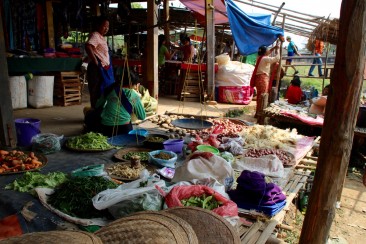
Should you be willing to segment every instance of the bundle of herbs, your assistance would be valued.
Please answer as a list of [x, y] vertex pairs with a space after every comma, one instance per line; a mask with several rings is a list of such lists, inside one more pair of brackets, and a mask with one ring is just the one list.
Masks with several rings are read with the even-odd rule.
[[102, 211], [95, 209], [92, 203], [92, 198], [98, 193], [107, 189], [113, 189], [117, 187], [117, 184], [102, 177], [93, 176], [91, 177], [74, 177], [60, 185], [55, 191], [48, 199], [48, 203], [57, 209], [71, 216], [88, 219], [93, 218], [97, 218], [108, 217], [108, 212], [105, 210]]

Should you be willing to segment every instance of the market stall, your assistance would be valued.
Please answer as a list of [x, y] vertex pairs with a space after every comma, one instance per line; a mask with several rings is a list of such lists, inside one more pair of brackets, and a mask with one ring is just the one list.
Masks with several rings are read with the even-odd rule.
[[[173, 207], [193, 206], [203, 208], [221, 216], [219, 220], [227, 226], [221, 228], [221, 238], [232, 239], [233, 243], [244, 242], [248, 237], [249, 226], [257, 226], [256, 221], [249, 220], [248, 216], [268, 220], [265, 224], [271, 234], [275, 226], [271, 221], [281, 222], [281, 217], [311, 172], [294, 169], [313, 147], [314, 138], [302, 136], [295, 131], [288, 131], [260, 125], [249, 126], [245, 121], [221, 118], [196, 118], [173, 115], [158, 115], [139, 124], [131, 134], [106, 138], [91, 134], [68, 138], [61, 151], [44, 151], [36, 154], [40, 160], [39, 167], [41, 175], [57, 173], [62, 182], [65, 178], [68, 186], [59, 182], [51, 187], [34, 189], [28, 181], [26, 192], [19, 192], [25, 179], [24, 174], [27, 160], [19, 165], [12, 162], [2, 161], [2, 168], [10, 168], [0, 176], [1, 185], [8, 187], [0, 189], [1, 209], [0, 219], [13, 217], [19, 228], [16, 234], [61, 229], [79, 229], [93, 231], [100, 229], [96, 234], [105, 233], [105, 228], [116, 223], [122, 224], [124, 218], [131, 219], [132, 214], [147, 210], [161, 212], [163, 200], [167, 205], [169, 210]], [[241, 199], [243, 189], [242, 180], [254, 183], [254, 178], [244, 178], [253, 174], [271, 179], [271, 185], [280, 191], [283, 198], [279, 207], [273, 211], [267, 211], [269, 205], [257, 209]], [[98, 190], [87, 200], [77, 200], [80, 195], [84, 195], [93, 184], [98, 184]], [[254, 168], [253, 162], [262, 162], [262, 168]], [[83, 194], [65, 189], [85, 189]], [[10, 151], [1, 151], [1, 155], [9, 155]], [[75, 200], [78, 204], [65, 207]], [[245, 225], [238, 222], [239, 218], [243, 218]], [[244, 191], [252, 191], [256, 188], [254, 186]], [[66, 202], [61, 203], [61, 193]], [[88, 177], [80, 180], [75, 176]], [[35, 173], [27, 172], [29, 174], [35, 177]], [[104, 182], [111, 178], [111, 183]], [[90, 205], [80, 204], [86, 202]]]

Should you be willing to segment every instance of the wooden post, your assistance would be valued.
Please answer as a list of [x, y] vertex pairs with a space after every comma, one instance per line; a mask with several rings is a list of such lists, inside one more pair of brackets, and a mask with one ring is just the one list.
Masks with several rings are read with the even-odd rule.
[[158, 41], [158, 37], [157, 18], [156, 14], [158, 10], [154, 0], [147, 0], [147, 12], [148, 10], [147, 19], [147, 26], [154, 26], [154, 28], [149, 28], [147, 32], [147, 45], [146, 47], [148, 51], [146, 53], [147, 63], [146, 70], [147, 84], [150, 92], [154, 98], [158, 99]]
[[48, 40], [48, 47], [53, 48], [55, 48], [55, 38], [54, 29], [53, 14], [53, 10], [52, 1], [46, 1], [46, 10], [47, 22]]
[[163, 20], [164, 26], [164, 32], [166, 39], [168, 48], [169, 46], [170, 48], [170, 26], [169, 21], [170, 17], [169, 12], [169, 0], [164, 0], [163, 4], [164, 8], [164, 12], [163, 16], [164, 22]]
[[16, 136], [13, 118], [13, 113], [11, 97], [10, 92], [8, 71], [8, 67], [6, 57], [5, 43], [2, 19], [2, 12], [0, 12], [0, 95], [1, 99], [0, 108], [0, 145], [11, 147], [16, 147]]
[[[276, 78], [276, 85], [274, 90], [273, 88], [271, 92], [274, 94], [271, 94], [271, 102], [276, 101], [278, 96], [278, 92], [279, 84], [281, 77], [280, 78], [282, 68], [282, 64], [283, 46], [283, 42], [281, 42], [279, 52], [280, 50], [280, 57], [279, 64], [277, 69]], [[285, 22], [286, 16], [284, 13], [283, 18], [282, 24], [282, 28], [283, 30], [285, 26]], [[270, 82], [272, 82], [271, 80]]]
[[206, 14], [206, 23], [207, 37], [206, 41], [207, 45], [207, 68], [205, 80], [206, 78], [208, 86], [207, 89], [207, 94], [208, 94], [207, 98], [210, 100], [215, 100], [215, 88], [214, 81], [215, 77], [214, 70], [215, 45], [215, 35], [214, 14], [214, 1], [212, 0], [205, 0]]
[[364, 57], [366, 46], [366, 37], [363, 32], [366, 28], [366, 0], [344, 0], [341, 5], [338, 43], [333, 77], [326, 107], [325, 117], [322, 132], [320, 146], [320, 151], [314, 183], [308, 205], [299, 244], [316, 243], [326, 243], [335, 213], [335, 206], [338, 192], [340, 191], [348, 166], [352, 144], [356, 120], [359, 108], [359, 101], [362, 84], [362, 76], [365, 62]]

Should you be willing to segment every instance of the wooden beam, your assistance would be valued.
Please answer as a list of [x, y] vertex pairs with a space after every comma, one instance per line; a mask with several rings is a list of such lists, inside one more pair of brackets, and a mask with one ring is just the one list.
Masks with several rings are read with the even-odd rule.
[[1, 99], [0, 108], [0, 145], [8, 147], [16, 147], [16, 136], [14, 124], [12, 104], [10, 92], [9, 80], [8, 71], [8, 67], [6, 57], [5, 41], [4, 38], [3, 24], [2, 20], [3, 20], [2, 12], [0, 12], [0, 95]]
[[150, 92], [154, 98], [158, 99], [158, 37], [157, 18], [156, 14], [158, 10], [156, 3], [155, 5], [155, 0], [147, 0], [147, 20], [148, 26], [154, 26], [148, 29], [147, 34], [147, 47], [146, 47], [148, 51], [146, 52], [147, 56], [147, 68], [146, 66], [147, 71], [146, 75], [148, 88]]
[[[362, 76], [365, 63], [366, 37], [363, 32], [366, 28], [366, 0], [342, 0], [339, 25], [339, 36], [338, 40], [334, 72], [334, 77], [331, 81], [331, 85], [326, 108], [324, 123], [322, 131], [317, 168], [304, 222], [299, 244], [312, 243], [326, 243], [335, 214], [337, 195], [341, 189], [348, 166], [351, 151], [356, 119], [359, 109], [359, 101], [362, 85], [363, 78]], [[352, 49], [352, 53], [348, 52]]]
[[170, 45], [170, 24], [169, 19], [170, 21], [169, 6], [169, 0], [164, 0], [164, 4], [163, 2], [164, 8], [164, 12], [163, 16], [164, 20], [164, 32], [166, 39], [168, 48]]
[[215, 36], [214, 13], [214, 1], [212, 0], [205, 0], [206, 14], [206, 30], [207, 38], [206, 42], [207, 52], [207, 65], [206, 78], [208, 86], [207, 89], [207, 96], [209, 100], [215, 100], [215, 86], [214, 82], [215, 76], [214, 70], [215, 50]]
[[53, 14], [53, 10], [52, 1], [46, 1], [46, 8], [47, 24], [48, 42], [48, 47], [53, 48], [55, 48], [55, 36], [54, 27]]

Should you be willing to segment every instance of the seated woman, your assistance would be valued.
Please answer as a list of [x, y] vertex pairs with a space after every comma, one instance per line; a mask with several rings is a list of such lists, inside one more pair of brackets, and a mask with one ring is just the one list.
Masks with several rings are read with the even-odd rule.
[[100, 132], [106, 136], [112, 136], [120, 134], [126, 134], [133, 129], [131, 119], [132, 114], [136, 115], [138, 119], [142, 120], [145, 119], [146, 115], [145, 111], [141, 102], [140, 97], [136, 91], [132, 89], [125, 88], [121, 88], [120, 83], [116, 82], [105, 89], [103, 94], [98, 100], [96, 104], [96, 109], [101, 110], [100, 117], [100, 121], [101, 123], [100, 128], [96, 128], [98, 132]]
[[299, 77], [300, 76], [294, 76], [293, 80], [291, 81], [291, 85], [288, 87], [285, 98], [288, 99], [288, 103], [293, 104], [297, 104], [304, 100], [304, 95], [301, 89], [301, 81]]
[[309, 111], [309, 113], [321, 115], [324, 115], [325, 111], [326, 104], [327, 100], [327, 96], [329, 91], [330, 85], [326, 85], [328, 86], [325, 86], [322, 92], [322, 96], [311, 99], [310, 100], [311, 105]]

